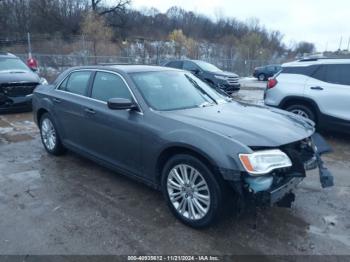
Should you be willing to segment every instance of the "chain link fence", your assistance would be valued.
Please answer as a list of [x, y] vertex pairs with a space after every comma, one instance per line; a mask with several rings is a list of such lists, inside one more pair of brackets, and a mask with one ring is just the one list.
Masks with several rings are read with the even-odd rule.
[[[130, 56], [126, 57], [120, 56], [96, 56], [74, 55], [41, 54], [35, 53], [31, 55], [38, 61], [39, 69], [39, 73], [51, 81], [56, 78], [58, 74], [64, 71], [65, 69], [76, 66], [91, 65], [123, 64], [134, 64], [157, 65], [161, 65], [168, 61], [175, 59], [171, 57], [158, 57], [150, 58], [152, 57]], [[283, 61], [277, 60], [256, 60], [234, 59], [218, 59], [213, 58], [204, 60], [217, 66], [223, 70], [233, 72], [243, 77], [252, 75], [255, 67], [270, 64], [278, 64]], [[28, 54], [15, 54], [24, 61], [28, 59]]]

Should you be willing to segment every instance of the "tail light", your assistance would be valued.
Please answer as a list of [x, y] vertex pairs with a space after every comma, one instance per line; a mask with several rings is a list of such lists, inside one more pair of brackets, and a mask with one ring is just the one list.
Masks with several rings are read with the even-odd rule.
[[270, 78], [267, 83], [267, 88], [270, 89], [276, 86], [278, 82], [275, 78]]

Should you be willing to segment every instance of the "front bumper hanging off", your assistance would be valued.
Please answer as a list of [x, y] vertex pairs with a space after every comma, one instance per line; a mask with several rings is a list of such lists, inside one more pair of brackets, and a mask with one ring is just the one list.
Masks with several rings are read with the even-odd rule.
[[330, 187], [334, 185], [334, 178], [330, 171], [326, 168], [322, 159], [321, 160], [321, 155], [332, 151], [331, 147], [329, 146], [322, 136], [317, 133], [315, 133], [311, 138], [313, 143], [315, 146], [315, 154], [317, 161], [319, 169], [320, 182], [323, 189], [324, 188]]
[[[255, 193], [256, 192], [248, 192], [248, 199], [254, 200], [255, 205], [272, 206], [274, 205], [286, 207], [290, 207], [295, 198], [293, 192], [299, 184], [305, 177], [305, 172], [293, 172], [283, 175], [286, 177], [285, 181], [277, 186], [273, 186], [268, 190]], [[313, 147], [314, 155], [310, 160], [305, 163], [303, 168], [305, 171], [314, 169], [318, 167], [319, 171], [320, 181], [322, 188], [330, 187], [334, 185], [334, 179], [330, 171], [326, 168], [322, 159], [321, 160], [321, 155], [332, 151], [331, 147], [327, 143], [319, 134], [315, 133], [311, 138], [311, 143]]]

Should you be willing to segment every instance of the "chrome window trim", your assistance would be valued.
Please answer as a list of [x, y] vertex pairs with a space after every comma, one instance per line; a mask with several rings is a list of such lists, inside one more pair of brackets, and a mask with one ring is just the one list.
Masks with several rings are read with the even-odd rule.
[[69, 94], [84, 98], [101, 103], [107, 105], [107, 102], [101, 100], [95, 99], [91, 97], [77, 94], [63, 90], [58, 89], [60, 86], [72, 73], [77, 72], [91, 71], [92, 73], [95, 72], [101, 72], [110, 73], [119, 76], [122, 80], [128, 89], [134, 101], [137, 105], [140, 111], [135, 111], [138, 113], [142, 115], [143, 115], [143, 111], [140, 105], [133, 92], [126, 81], [122, 75], [116, 72], [108, 70], [98, 69], [77, 69], [72, 71], [65, 77], [56, 85], [54, 90], [60, 92], [68, 93]]

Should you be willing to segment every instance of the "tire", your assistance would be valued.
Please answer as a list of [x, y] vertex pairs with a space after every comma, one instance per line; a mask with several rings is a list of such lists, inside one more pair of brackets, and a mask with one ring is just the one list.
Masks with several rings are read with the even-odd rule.
[[266, 79], [266, 78], [265, 74], [259, 74], [258, 76], [258, 80], [261, 81], [265, 81]]
[[313, 110], [309, 107], [305, 105], [304, 105], [296, 104], [298, 105], [293, 105], [286, 108], [286, 110], [295, 114], [297, 114], [309, 119], [315, 122], [316, 124], [316, 116]]
[[65, 152], [65, 148], [62, 144], [53, 120], [52, 119], [49, 113], [45, 113], [41, 116], [40, 121], [40, 130], [41, 140], [43, 144], [46, 151], [50, 154], [55, 155], [57, 156], [62, 154]]
[[[163, 194], [167, 204], [174, 215], [177, 218], [183, 223], [194, 228], [204, 228], [216, 222], [222, 212], [223, 202], [223, 194], [224, 190], [215, 176], [209, 168], [200, 160], [190, 155], [184, 154], [179, 154], [169, 159], [163, 168], [161, 186]], [[175, 168], [177, 170], [177, 174], [184, 180], [183, 170], [187, 170], [188, 178], [191, 178], [191, 172], [193, 169], [193, 183], [190, 182], [181, 184], [181, 180], [175, 178], [174, 173]], [[174, 195], [172, 200], [170, 194]], [[201, 205], [202, 209], [197, 206]], [[184, 205], [180, 205], [182, 201]], [[181, 213], [181, 206], [183, 211]], [[174, 181], [177, 185], [173, 184]], [[194, 187], [196, 185], [199, 187]]]

